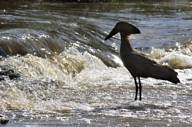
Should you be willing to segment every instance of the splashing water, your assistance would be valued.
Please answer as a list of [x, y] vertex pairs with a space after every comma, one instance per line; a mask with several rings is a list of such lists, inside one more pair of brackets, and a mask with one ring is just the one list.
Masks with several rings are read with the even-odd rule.
[[[112, 127], [123, 126], [190, 126], [192, 122], [191, 101], [192, 66], [191, 33], [191, 12], [190, 8], [179, 4], [172, 6], [151, 3], [147, 4], [142, 3], [138, 4], [111, 4], [110, 6], [106, 4], [96, 4], [96, 6], [81, 4], [77, 5], [75, 4], [49, 3], [35, 4], [13, 8], [0, 11], [1, 26], [0, 35], [0, 52], [8, 57], [1, 57], [0, 66], [10, 68], [20, 74], [20, 78], [15, 80], [6, 79], [0, 82], [0, 108], [1, 114], [5, 115], [11, 119], [7, 126], [13, 127], [22, 126], [50, 126], [54, 125], [63, 126], [108, 126]], [[102, 40], [118, 20], [124, 20], [137, 25], [142, 31], [142, 35], [133, 36], [131, 40], [133, 47], [141, 50], [151, 58], [159, 63], [168, 65], [175, 69], [178, 73], [181, 83], [176, 85], [169, 82], [150, 78], [142, 79], [143, 89], [143, 98], [142, 102], [134, 101], [135, 88], [133, 79], [124, 66], [123, 68], [118, 52], [120, 43], [119, 36], [112, 38], [108, 43]], [[179, 44], [175, 43], [179, 41]]]

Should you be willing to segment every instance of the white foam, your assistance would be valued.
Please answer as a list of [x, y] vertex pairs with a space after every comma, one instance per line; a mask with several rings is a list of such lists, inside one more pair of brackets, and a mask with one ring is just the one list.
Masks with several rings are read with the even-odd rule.
[[1, 39], [8, 40], [10, 40], [12, 38], [8, 36], [2, 36]]
[[178, 52], [174, 52], [170, 53], [164, 57], [160, 59], [160, 62], [163, 63], [165, 62], [169, 64], [168, 65], [174, 68], [184, 69], [188, 68], [192, 68], [192, 56], [185, 55]]
[[64, 105], [72, 108], [75, 109], [86, 111], [91, 111], [95, 109], [89, 105], [90, 104], [84, 103], [70, 102], [66, 102], [68, 103], [64, 103]]
[[85, 118], [81, 118], [83, 119], [79, 119], [84, 121], [88, 124], [91, 124], [91, 119]]
[[116, 63], [120, 65], [121, 66], [123, 66], [122, 60], [117, 56], [112, 54], [113, 59], [115, 62]]
[[155, 59], [159, 59], [166, 55], [166, 53], [164, 49], [157, 49], [152, 47], [152, 49], [149, 55], [151, 58]]

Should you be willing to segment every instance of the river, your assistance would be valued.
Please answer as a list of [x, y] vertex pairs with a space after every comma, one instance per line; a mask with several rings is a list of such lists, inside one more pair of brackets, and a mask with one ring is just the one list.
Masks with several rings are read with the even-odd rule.
[[[190, 127], [192, 123], [192, 17], [192, 1], [171, 1], [151, 2], [105, 3], [73, 3], [51, 2], [21, 2], [16, 3], [4, 2], [0, 2], [0, 55], [2, 56], [0, 60], [0, 67], [10, 68], [20, 75], [20, 78], [13, 80], [6, 78], [0, 82], [0, 114], [7, 116], [10, 120], [6, 127], [59, 127], [63, 126], [70, 127], [144, 127]], [[136, 26], [141, 30], [141, 34], [130, 36], [131, 46], [143, 52], [159, 63], [168, 65], [175, 69], [178, 73], [178, 77], [182, 82], [178, 84], [173, 84], [169, 82], [150, 78], [142, 79], [143, 87], [143, 101], [134, 101], [135, 89], [134, 81], [129, 72], [123, 67], [119, 55], [120, 37], [118, 34], [108, 41], [104, 41], [104, 38], [118, 21], [126, 21]]]

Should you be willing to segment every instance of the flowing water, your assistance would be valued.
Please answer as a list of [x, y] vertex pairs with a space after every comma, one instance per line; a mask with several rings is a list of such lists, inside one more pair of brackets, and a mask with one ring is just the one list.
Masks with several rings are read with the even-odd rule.
[[[7, 116], [10, 120], [6, 127], [59, 127], [63, 126], [70, 127], [84, 127], [88, 126], [95, 127], [165, 127], [187, 127], [192, 125], [192, 22], [192, 2], [188, 1], [179, 1], [175, 1], [123, 3], [92, 3], [86, 4], [47, 2], [28, 3], [12, 2], [1, 2], [0, 7], [0, 54], [2, 57], [0, 61], [0, 66], [12, 69], [21, 76], [19, 79], [11, 80], [5, 77], [5, 80], [0, 82], [0, 114]], [[130, 74], [123, 66], [119, 56], [120, 36], [118, 35], [105, 42], [104, 38], [118, 21], [127, 21], [137, 26], [141, 31], [141, 35], [133, 35], [130, 37], [131, 45], [135, 48], [145, 53], [151, 58], [162, 64], [167, 64], [176, 70], [181, 83], [175, 84], [165, 81], [148, 78], [142, 79], [143, 89], [143, 101], [134, 101], [135, 90], [134, 81]]]

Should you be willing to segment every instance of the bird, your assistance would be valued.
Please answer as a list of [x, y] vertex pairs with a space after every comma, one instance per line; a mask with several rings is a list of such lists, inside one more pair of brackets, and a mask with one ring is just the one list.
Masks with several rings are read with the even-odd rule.
[[166, 80], [175, 84], [180, 83], [180, 81], [178, 77], [178, 73], [168, 66], [159, 64], [153, 60], [148, 58], [144, 53], [139, 52], [135, 49], [133, 49], [129, 42], [129, 41], [128, 37], [133, 34], [139, 34], [141, 33], [139, 29], [135, 26], [127, 22], [123, 21], [119, 21], [114, 27], [108, 35], [106, 36], [105, 41], [112, 37], [113, 36], [118, 33], [120, 33], [121, 40], [120, 51], [120, 57], [122, 61], [124, 66], [125, 66], [132, 76], [134, 80], [135, 84], [135, 100], [137, 100], [138, 92], [139, 89], [139, 99], [141, 102], [142, 98], [142, 89], [141, 78], [147, 78], [149, 77], [162, 80]]

